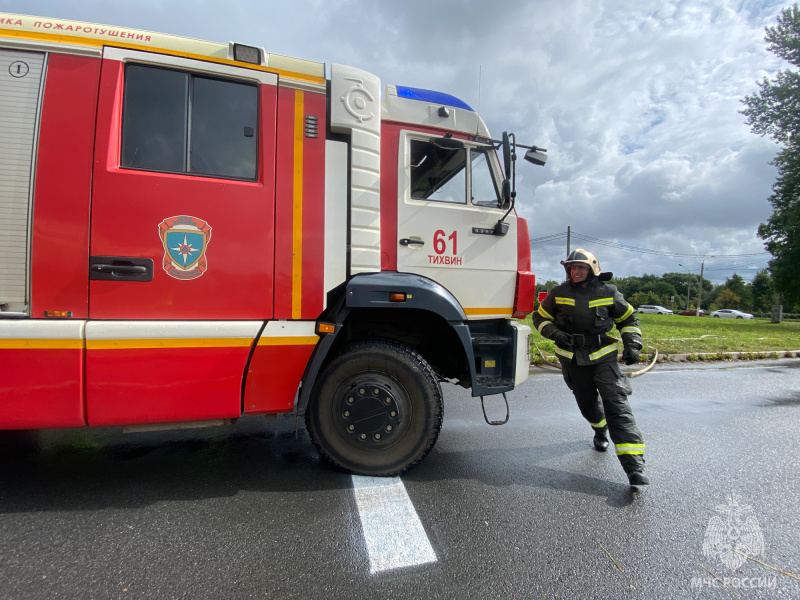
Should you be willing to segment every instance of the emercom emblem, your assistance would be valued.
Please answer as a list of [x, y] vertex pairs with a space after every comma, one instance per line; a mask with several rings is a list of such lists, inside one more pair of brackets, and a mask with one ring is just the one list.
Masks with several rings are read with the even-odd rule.
[[181, 215], [164, 219], [159, 225], [159, 232], [165, 252], [162, 266], [168, 275], [179, 280], [190, 280], [200, 277], [207, 269], [206, 251], [211, 237], [211, 228], [204, 220], [191, 216]]
[[738, 495], [727, 496], [728, 505], [718, 505], [715, 510], [720, 514], [712, 517], [709, 521], [703, 543], [703, 554], [717, 559], [730, 569], [735, 570], [742, 566], [747, 560], [746, 556], [755, 557], [764, 553], [764, 544], [763, 535], [751, 506], [740, 504]]

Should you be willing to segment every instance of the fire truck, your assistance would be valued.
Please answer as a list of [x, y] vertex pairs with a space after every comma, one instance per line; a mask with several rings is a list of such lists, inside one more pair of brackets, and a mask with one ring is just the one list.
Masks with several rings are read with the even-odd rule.
[[340, 468], [365, 475], [397, 475], [421, 461], [436, 442], [443, 418], [442, 381], [462, 385], [476, 397], [504, 394], [528, 378], [530, 328], [518, 321], [532, 311], [534, 286], [527, 223], [514, 212], [514, 158], [519, 146], [529, 161], [543, 166], [547, 150], [517, 143], [512, 133], [494, 141], [480, 116], [463, 101], [440, 92], [380, 83], [377, 76], [355, 68], [287, 57], [239, 43], [220, 44], [118, 27], [0, 13], [0, 298], [0, 430], [121, 426], [126, 431], [230, 424], [243, 415], [292, 413], [302, 417], [319, 453]]

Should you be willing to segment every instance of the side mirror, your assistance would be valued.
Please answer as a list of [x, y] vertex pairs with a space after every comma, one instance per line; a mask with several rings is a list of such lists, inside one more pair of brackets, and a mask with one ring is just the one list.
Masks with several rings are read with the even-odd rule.
[[503, 202], [503, 207], [509, 204], [511, 200], [511, 180], [507, 178], [502, 181], [502, 190], [501, 190]]
[[511, 176], [511, 161], [512, 159], [511, 154], [510, 141], [509, 136], [507, 132], [503, 132], [502, 137], [502, 142], [504, 165], [504, 172], [506, 179], [505, 181], [509, 181]]
[[525, 160], [534, 164], [538, 166], [544, 166], [546, 162], [548, 157], [545, 151], [539, 149], [535, 147], [527, 151], [524, 156]]

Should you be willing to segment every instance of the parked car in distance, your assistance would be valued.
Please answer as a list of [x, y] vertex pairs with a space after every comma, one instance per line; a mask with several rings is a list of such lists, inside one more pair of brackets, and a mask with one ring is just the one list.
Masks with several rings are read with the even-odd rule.
[[652, 314], [673, 315], [673, 311], [658, 305], [642, 305], [637, 309], [637, 313]]
[[678, 315], [689, 316], [696, 316], [694, 315], [701, 316], [701, 317], [706, 315], [705, 311], [701, 309], [698, 314], [696, 310], [681, 311], [677, 313]]
[[714, 311], [710, 313], [710, 316], [714, 318], [725, 318], [748, 319], [754, 319], [754, 315], [733, 309], [719, 309], [721, 310]]

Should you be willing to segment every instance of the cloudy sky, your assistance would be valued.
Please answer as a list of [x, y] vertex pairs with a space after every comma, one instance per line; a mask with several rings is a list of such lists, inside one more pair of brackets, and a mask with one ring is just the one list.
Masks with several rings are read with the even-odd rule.
[[764, 30], [790, 2], [773, 0], [491, 0], [283, 0], [0, 0], [0, 12], [30, 14], [136, 28], [222, 42], [232, 41], [261, 46], [270, 52], [330, 63], [349, 64], [377, 74], [386, 83], [439, 90], [458, 96], [480, 112], [495, 137], [505, 130], [515, 132], [518, 141], [548, 148], [550, 158], [544, 169], [520, 161], [517, 174], [518, 212], [528, 219], [531, 237], [553, 240], [533, 244], [533, 268], [540, 280], [561, 278], [568, 226], [574, 233], [572, 246], [595, 250], [604, 269], [621, 276], [681, 271], [678, 262], [697, 273], [705, 255], [705, 276], [719, 283], [736, 271], [748, 280], [767, 263], [768, 255], [728, 257], [764, 252], [755, 230], [772, 213], [767, 199], [776, 171], [768, 164], [778, 149], [771, 141], [751, 134], [742, 117], [740, 98], [757, 90], [755, 82], [786, 66], [765, 50]]

